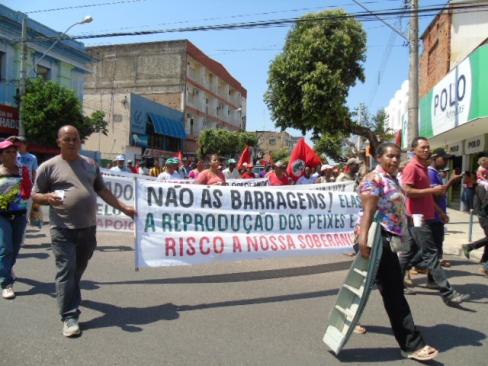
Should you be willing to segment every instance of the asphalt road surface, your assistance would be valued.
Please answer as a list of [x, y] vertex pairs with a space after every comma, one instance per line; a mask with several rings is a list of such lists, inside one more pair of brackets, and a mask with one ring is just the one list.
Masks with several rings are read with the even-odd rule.
[[[18, 279], [15, 285], [17, 298], [11, 301], [0, 299], [0, 365], [300, 365], [401, 365], [415, 363], [401, 358], [377, 289], [373, 291], [361, 322], [368, 330], [367, 335], [354, 335], [339, 357], [335, 357], [322, 342], [327, 317], [352, 259], [343, 255], [248, 261], [208, 265], [134, 270], [133, 240], [131, 235], [116, 233], [99, 233], [99, 246], [82, 281], [82, 311], [80, 322], [83, 332], [79, 338], [67, 339], [61, 335], [62, 325], [58, 317], [54, 293], [54, 262], [47, 228], [39, 231], [30, 228], [15, 269]], [[429, 343], [437, 347], [442, 352], [432, 365], [488, 365], [488, 351], [486, 335], [488, 328], [488, 279], [479, 274], [477, 265], [456, 257], [448, 257], [455, 264], [448, 271], [451, 282], [459, 291], [470, 293], [473, 299], [458, 309], [445, 306], [437, 292], [423, 287], [425, 277], [416, 277], [418, 295], [408, 297], [416, 323]]]

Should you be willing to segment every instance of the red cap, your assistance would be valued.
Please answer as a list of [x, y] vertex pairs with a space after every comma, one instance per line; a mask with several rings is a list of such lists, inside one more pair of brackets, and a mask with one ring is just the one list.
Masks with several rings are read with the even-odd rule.
[[3, 140], [5, 141], [0, 142], [0, 150], [4, 150], [5, 149], [13, 146], [16, 147], [16, 145], [12, 142], [8, 140]]

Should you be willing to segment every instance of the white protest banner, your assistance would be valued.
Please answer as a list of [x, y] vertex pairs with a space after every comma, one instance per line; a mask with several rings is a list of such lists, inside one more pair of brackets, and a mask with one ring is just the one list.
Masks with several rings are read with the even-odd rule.
[[103, 168], [100, 168], [100, 171], [103, 177], [111, 177], [109, 176], [115, 177], [130, 178], [134, 178], [152, 180], [156, 180], [156, 177], [153, 177], [148, 175], [136, 174], [128, 172], [118, 172]]
[[230, 179], [226, 180], [227, 185], [230, 186], [267, 186], [268, 184], [268, 179], [266, 178], [258, 178], [256, 179]]
[[359, 197], [356, 193], [313, 190], [304, 191], [277, 189], [266, 187], [233, 187], [225, 186], [183, 185], [137, 180], [136, 200], [138, 215], [136, 221], [136, 268], [196, 264], [283, 256], [321, 254], [346, 250], [352, 245], [353, 233], [360, 207]]
[[316, 184], [299, 185], [279, 186], [271, 186], [274, 188], [279, 188], [293, 190], [319, 190], [326, 191], [349, 192], [354, 192], [355, 185], [355, 181], [348, 181], [346, 182], [320, 183]]
[[[105, 202], [97, 195], [97, 230], [104, 231], [134, 232], [134, 221], [120, 211], [112, 207]], [[134, 206], [134, 179], [129, 177], [103, 175], [104, 182], [108, 189], [122, 202], [131, 206]]]

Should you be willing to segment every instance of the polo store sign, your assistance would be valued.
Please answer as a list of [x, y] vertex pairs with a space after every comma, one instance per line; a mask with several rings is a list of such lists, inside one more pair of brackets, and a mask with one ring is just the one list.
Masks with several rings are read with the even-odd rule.
[[478, 136], [465, 140], [464, 148], [466, 156], [467, 155], [479, 153], [484, 151], [486, 146], [486, 135], [480, 135], [482, 136]]
[[479, 48], [449, 73], [424, 97], [420, 101], [420, 121], [419, 129], [420, 135], [430, 138], [479, 118], [488, 117], [488, 46], [484, 46]]
[[464, 149], [463, 148], [463, 142], [458, 142], [456, 143], [455, 143], [447, 145], [446, 149], [449, 154], [456, 156], [462, 156], [463, 154]]

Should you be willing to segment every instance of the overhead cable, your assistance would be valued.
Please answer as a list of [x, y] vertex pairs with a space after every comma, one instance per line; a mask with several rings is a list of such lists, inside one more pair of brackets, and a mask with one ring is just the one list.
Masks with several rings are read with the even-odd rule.
[[[193, 32], [200, 31], [223, 30], [252, 29], [261, 28], [284, 27], [299, 23], [319, 22], [325, 20], [355, 18], [363, 22], [370, 21], [377, 21], [377, 16], [387, 17], [408, 16], [417, 12], [419, 17], [423, 17], [435, 15], [440, 11], [447, 9], [444, 7], [423, 7], [425, 8], [411, 9], [397, 8], [378, 11], [374, 12], [374, 16], [369, 12], [352, 13], [341, 15], [328, 15], [312, 18], [294, 18], [276, 19], [223, 24], [194, 26], [178, 28], [158, 29], [154, 30], [127, 32], [117, 32], [97, 34], [87, 34], [71, 36], [67, 36], [64, 38], [79, 39], [89, 39], [113, 37], [149, 35], [155, 34], [172, 33]], [[449, 10], [457, 13], [464, 13], [488, 11], [488, 3], [479, 3], [475, 4], [454, 4], [450, 6]], [[50, 39], [54, 37], [36, 37], [36, 39]]]

